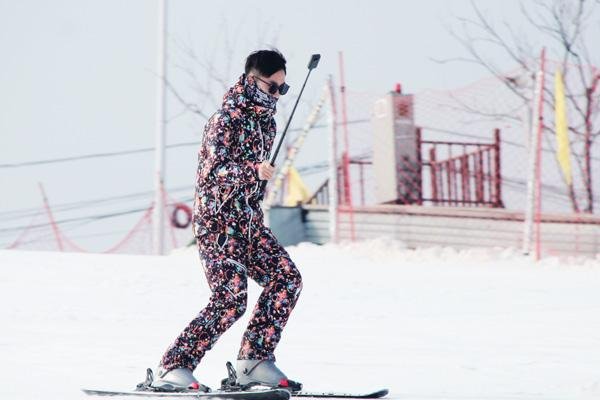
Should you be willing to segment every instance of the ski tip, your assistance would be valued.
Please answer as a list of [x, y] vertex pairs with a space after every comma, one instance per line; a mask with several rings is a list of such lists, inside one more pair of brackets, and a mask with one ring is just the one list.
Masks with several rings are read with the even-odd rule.
[[376, 391], [370, 392], [347, 393], [341, 392], [317, 392], [305, 391], [293, 392], [291, 397], [321, 398], [334, 399], [376, 399], [384, 397], [389, 394], [389, 389], [381, 389]]
[[91, 389], [81, 388], [81, 391], [87, 395], [93, 396], [96, 395], [102, 395], [102, 391], [101, 390], [97, 390]]
[[373, 397], [371, 398], [379, 398], [387, 396], [389, 394], [389, 390], [386, 388], [387, 389], [382, 389], [373, 393]]

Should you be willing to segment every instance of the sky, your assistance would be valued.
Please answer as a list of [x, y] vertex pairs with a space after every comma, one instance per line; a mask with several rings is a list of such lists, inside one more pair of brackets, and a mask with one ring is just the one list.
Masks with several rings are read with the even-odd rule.
[[[48, 2], [0, 0], [0, 88], [0, 161], [2, 165], [154, 147], [156, 127], [158, 2], [153, 0], [57, 1]], [[466, 0], [384, 1], [220, 2], [174, 0], [168, 1], [168, 80], [187, 101], [201, 104], [208, 116], [217, 109], [223, 89], [212, 83], [211, 94], [201, 98], [193, 86], [209, 80], [199, 63], [210, 62], [224, 82], [233, 83], [242, 72], [245, 57], [253, 50], [276, 45], [288, 59], [288, 82], [291, 86], [288, 104], [296, 96], [306, 74], [306, 65], [312, 53], [320, 53], [323, 59], [309, 82], [291, 128], [301, 127], [329, 76], [339, 77], [338, 52], [343, 52], [347, 88], [376, 96], [390, 90], [400, 81], [405, 91], [416, 92], [429, 88], [444, 89], [455, 88], [489, 75], [478, 65], [457, 62], [440, 64], [437, 60], [465, 56], [464, 50], [448, 31], [448, 26], [457, 26], [457, 17], [473, 15], [471, 3]], [[134, 154], [39, 165], [0, 168], [0, 248], [10, 243], [29, 219], [15, 217], [20, 210], [40, 209], [43, 205], [38, 183], [42, 183], [50, 203], [57, 206], [115, 197], [124, 198], [60, 213], [57, 220], [147, 207], [152, 200], [154, 159], [152, 151]], [[197, 147], [191, 144], [167, 150], [166, 186], [174, 198], [192, 197]], [[139, 218], [139, 213], [88, 224], [71, 232], [85, 248], [102, 249], [117, 241]], [[198, 142], [206, 119], [187, 111], [171, 93], [168, 98], [167, 144]], [[517, 0], [499, 2], [477, 1], [478, 7], [501, 24], [504, 19], [517, 24], [519, 34], [530, 37], [534, 32], [523, 19]], [[512, 62], [493, 52], [489, 53], [501, 68], [513, 68]], [[305, 153], [326, 148], [326, 139], [317, 137]]]

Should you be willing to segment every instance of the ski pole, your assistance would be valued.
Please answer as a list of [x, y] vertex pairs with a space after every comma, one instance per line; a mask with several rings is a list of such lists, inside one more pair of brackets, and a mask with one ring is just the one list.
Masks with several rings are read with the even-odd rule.
[[[288, 119], [286, 125], [282, 134], [280, 138], [277, 146], [271, 158], [270, 163], [273, 167], [277, 157], [282, 144], [293, 117], [296, 109], [305, 87], [312, 70], [316, 68], [319, 62], [320, 58], [320, 54], [313, 54], [309, 62], [308, 67], [308, 72], [300, 92], [298, 96], [289, 118]], [[261, 189], [264, 190], [267, 184], [266, 180], [262, 182]]]

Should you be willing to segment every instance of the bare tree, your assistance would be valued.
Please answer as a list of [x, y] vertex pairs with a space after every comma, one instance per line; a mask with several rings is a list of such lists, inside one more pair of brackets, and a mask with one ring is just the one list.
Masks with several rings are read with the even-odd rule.
[[[559, 59], [558, 64], [564, 75], [566, 98], [571, 114], [569, 120], [569, 130], [571, 134], [571, 153], [581, 173], [585, 200], [584, 212], [593, 213], [594, 196], [592, 174], [592, 149], [595, 141], [600, 135], [600, 87], [600, 70], [594, 66], [584, 32], [594, 23], [598, 22], [593, 19], [599, 0], [534, 0], [521, 3], [520, 8], [525, 18], [539, 34], [539, 39], [556, 52]], [[517, 32], [517, 27], [503, 20], [501, 29], [472, 0], [471, 3], [474, 14], [472, 18], [462, 17], [458, 19], [460, 30], [449, 28], [449, 32], [467, 51], [468, 56], [444, 61], [459, 61], [473, 63], [480, 65], [490, 72], [521, 101], [524, 106], [531, 108], [533, 94], [532, 87], [537, 65], [536, 60], [538, 51], [527, 38]], [[484, 50], [490, 46], [501, 50], [503, 54], [519, 66], [522, 73], [517, 76], [505, 76]], [[544, 103], [554, 109], [553, 91], [545, 85], [544, 92]], [[554, 127], [550, 124], [544, 124], [545, 141], [552, 146], [552, 138], [555, 133]], [[573, 210], [578, 213], [580, 207], [572, 185], [569, 185], [569, 193]], [[477, 113], [477, 109], [470, 109], [469, 112]], [[498, 119], [504, 116], [496, 115]]]
[[[203, 122], [209, 119], [224, 94], [230, 87], [235, 77], [234, 66], [237, 71], [244, 60], [235, 58], [239, 50], [240, 44], [247, 48], [273, 48], [277, 46], [280, 30], [280, 26], [273, 29], [272, 25], [258, 23], [254, 45], [247, 38], [244, 44], [241, 39], [245, 37], [243, 28], [249, 26], [240, 20], [232, 30], [227, 19], [223, 17], [220, 24], [217, 35], [207, 40], [202, 40], [202, 46], [197, 45], [193, 39], [172, 38], [171, 42], [178, 61], [171, 66], [177, 71], [182, 73], [177, 75], [183, 79], [183, 83], [176, 83], [172, 78], [166, 81], [168, 90], [183, 108], [169, 119], [174, 119], [189, 112], [200, 118]], [[282, 118], [286, 118], [289, 99], [281, 98], [278, 104], [278, 109]]]

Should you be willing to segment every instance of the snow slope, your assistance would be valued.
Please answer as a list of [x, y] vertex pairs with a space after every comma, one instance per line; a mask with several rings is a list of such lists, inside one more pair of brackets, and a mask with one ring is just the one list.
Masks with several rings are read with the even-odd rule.
[[[308, 389], [359, 390], [389, 386], [393, 399], [589, 399], [600, 397], [600, 260], [546, 260], [537, 264], [511, 250], [404, 249], [401, 243], [381, 239], [362, 243], [320, 246], [305, 243], [288, 249], [304, 276], [304, 290], [277, 350], [278, 364], [291, 378], [302, 381]], [[0, 399], [82, 399], [81, 387], [129, 389], [144, 378], [145, 367], [155, 367], [165, 348], [205, 304], [209, 293], [195, 249], [185, 249], [165, 257], [10, 251], [0, 251]], [[224, 363], [235, 358], [243, 330], [249, 316], [248, 312], [210, 351], [194, 374], [203, 382], [215, 388], [226, 373]], [[260, 286], [250, 285], [250, 310], [259, 294]]]

